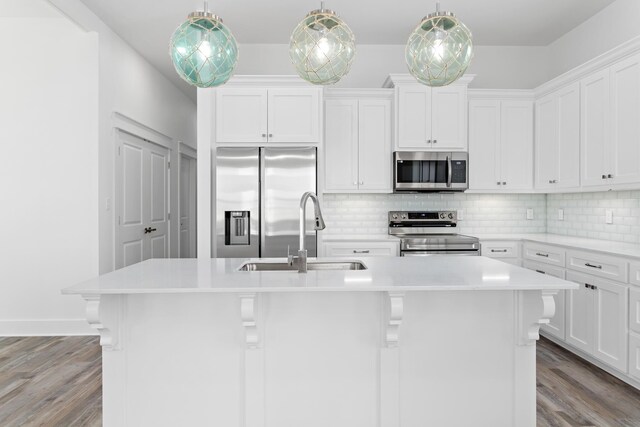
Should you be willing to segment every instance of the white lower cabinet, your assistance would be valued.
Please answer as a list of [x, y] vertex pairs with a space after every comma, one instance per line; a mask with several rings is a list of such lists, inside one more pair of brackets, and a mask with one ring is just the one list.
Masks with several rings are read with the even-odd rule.
[[331, 257], [359, 257], [382, 256], [399, 256], [399, 242], [393, 241], [345, 241], [343, 242], [323, 242], [322, 247], [322, 256]]
[[[555, 306], [555, 313], [548, 323], [541, 326], [542, 330], [562, 340], [565, 340], [566, 331], [565, 324], [565, 290], [561, 290], [554, 296]], [[523, 267], [537, 272], [542, 274], [546, 274], [563, 279], [565, 278], [565, 271], [564, 269], [548, 265], [527, 260], [523, 261]]]
[[507, 240], [503, 241], [489, 241], [481, 241], [481, 255], [499, 260], [506, 263], [518, 266], [522, 265], [520, 257], [520, 249], [521, 243], [518, 241], [511, 241]]
[[640, 381], [640, 334], [632, 333], [632, 331], [629, 335], [629, 375], [635, 379]]
[[623, 372], [627, 372], [627, 347], [628, 331], [627, 327], [628, 311], [628, 287], [608, 280], [589, 275], [567, 271], [566, 279], [580, 284], [580, 289], [567, 291], [566, 312], [566, 342], [589, 354], [603, 362]]

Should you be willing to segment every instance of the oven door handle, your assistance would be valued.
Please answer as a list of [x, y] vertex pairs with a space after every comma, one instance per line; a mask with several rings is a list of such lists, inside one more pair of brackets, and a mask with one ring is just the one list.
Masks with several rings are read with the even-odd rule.
[[451, 187], [452, 185], [452, 165], [451, 156], [447, 156], [446, 158], [447, 164], [447, 187]]

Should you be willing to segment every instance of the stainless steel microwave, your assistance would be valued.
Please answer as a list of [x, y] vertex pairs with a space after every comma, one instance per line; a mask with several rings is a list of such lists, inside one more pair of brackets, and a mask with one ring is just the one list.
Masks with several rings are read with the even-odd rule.
[[460, 152], [394, 152], [394, 192], [432, 192], [441, 191], [445, 192], [456, 191], [464, 191], [468, 189], [468, 153]]

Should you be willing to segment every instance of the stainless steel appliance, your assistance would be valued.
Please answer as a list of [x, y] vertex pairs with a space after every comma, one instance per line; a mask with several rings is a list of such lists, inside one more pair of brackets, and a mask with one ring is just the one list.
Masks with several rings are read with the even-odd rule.
[[[230, 257], [287, 257], [288, 251], [295, 254], [299, 245], [299, 221], [300, 198], [306, 191], [316, 192], [316, 148], [304, 147], [300, 148], [218, 148], [216, 154], [216, 218], [217, 256], [225, 258]], [[315, 257], [317, 252], [314, 211], [306, 213], [306, 225], [305, 244], [309, 257]]]
[[480, 246], [479, 239], [470, 236], [460, 235], [455, 232], [457, 225], [457, 216], [455, 211], [391, 211], [388, 216], [389, 222], [389, 234], [400, 237], [400, 256], [460, 255], [469, 256], [476, 256], [480, 254]]
[[394, 192], [405, 192], [464, 191], [468, 189], [468, 154], [463, 152], [394, 152]]

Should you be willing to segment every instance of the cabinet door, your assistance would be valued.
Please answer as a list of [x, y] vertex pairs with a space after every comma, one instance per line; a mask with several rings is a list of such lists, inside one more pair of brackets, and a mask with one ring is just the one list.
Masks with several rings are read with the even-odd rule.
[[615, 184], [640, 182], [640, 55], [636, 55], [611, 67], [611, 106], [610, 161], [607, 173], [613, 176], [611, 182]]
[[358, 165], [360, 190], [376, 190], [386, 192], [392, 192], [392, 186], [391, 168], [392, 160], [391, 137], [391, 100], [385, 100], [361, 99], [359, 103], [359, 118], [358, 122], [359, 148]]
[[558, 145], [558, 99], [556, 94], [551, 94], [537, 101], [535, 107], [536, 111], [535, 120], [536, 129], [535, 160], [536, 169], [535, 174], [535, 180], [536, 188], [541, 189], [555, 188], [553, 180], [557, 180], [559, 166]]
[[607, 185], [607, 168], [609, 154], [607, 148], [609, 137], [609, 91], [609, 70], [607, 69], [581, 80], [581, 182], [583, 186]]
[[570, 188], [579, 187], [580, 181], [580, 83], [575, 83], [558, 91], [557, 100], [558, 98], [558, 138], [557, 142], [558, 146], [556, 154], [558, 158], [557, 164], [558, 168], [556, 177], [551, 179], [558, 181], [553, 185], [557, 188]]
[[431, 136], [432, 132], [431, 125], [431, 96], [430, 89], [423, 86], [417, 86], [409, 85], [398, 87], [398, 148], [426, 149], [431, 148]]
[[320, 139], [319, 125], [320, 121], [319, 106], [319, 91], [315, 89], [268, 89], [268, 128], [269, 142], [284, 143], [318, 143]]
[[262, 143], [267, 141], [267, 90], [252, 88], [222, 88], [216, 90], [216, 143]]
[[595, 299], [594, 312], [594, 356], [600, 360], [612, 366], [621, 371], [626, 372], [627, 368], [627, 344], [628, 334], [627, 325], [628, 313], [627, 308], [628, 298], [626, 286], [599, 279], [594, 279], [592, 284], [596, 288], [592, 290]]
[[476, 190], [497, 190], [502, 188], [499, 174], [500, 154], [499, 148], [500, 144], [500, 102], [489, 100], [471, 100], [469, 106], [469, 188]]
[[629, 336], [629, 363], [628, 372], [630, 376], [637, 380], [640, 380], [640, 334], [630, 333]]
[[510, 190], [517, 189], [533, 189], [533, 103], [529, 101], [503, 101], [501, 108], [501, 121], [500, 148], [501, 154], [500, 171], [503, 188]]
[[466, 98], [467, 88], [464, 86], [446, 86], [446, 87], [431, 88], [432, 132], [432, 144], [431, 148], [435, 149], [458, 150], [462, 151], [467, 149], [467, 134], [466, 117], [467, 103]]
[[325, 102], [325, 168], [324, 172], [325, 178], [325, 191], [358, 190], [358, 100], [354, 99], [332, 99]]
[[566, 341], [573, 346], [590, 354], [592, 353], [593, 346], [593, 335], [594, 321], [593, 317], [594, 297], [594, 292], [586, 285], [590, 285], [588, 277], [567, 271], [566, 279], [579, 284], [579, 289], [575, 290], [567, 290], [565, 294], [566, 300], [565, 304], [566, 312]]

